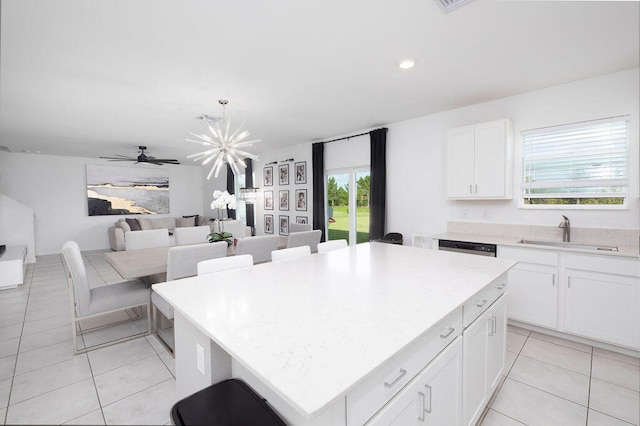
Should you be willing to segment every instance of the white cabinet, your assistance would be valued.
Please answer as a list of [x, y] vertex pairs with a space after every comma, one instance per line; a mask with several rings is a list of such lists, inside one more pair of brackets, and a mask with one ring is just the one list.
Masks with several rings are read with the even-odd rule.
[[[637, 276], [621, 275], [631, 269], [635, 262], [629, 261], [628, 267], [625, 271], [625, 264], [619, 264], [619, 259], [608, 259], [612, 265], [598, 264], [598, 257], [573, 255], [567, 255], [567, 272], [565, 294], [565, 328], [567, 332], [609, 343], [630, 347], [637, 349], [640, 347], [640, 281]], [[573, 269], [574, 266], [582, 269]]]
[[461, 413], [462, 359], [462, 338], [460, 336], [420, 372], [397, 396], [365, 425], [371, 426], [392, 425], [402, 426], [419, 425], [459, 425]]
[[463, 397], [462, 401], [463, 425], [475, 425], [500, 381], [505, 362], [506, 336], [506, 297], [504, 294], [467, 328], [463, 333]]
[[507, 315], [511, 319], [554, 329], [558, 327], [559, 256], [557, 252], [541, 250], [522, 249], [507, 247], [499, 247], [497, 256], [520, 261], [517, 265], [509, 271], [509, 290], [507, 308]]
[[452, 129], [448, 132], [446, 152], [447, 188], [447, 198], [452, 199], [512, 199], [513, 163], [513, 132], [510, 120], [504, 119], [495, 121]]
[[498, 246], [498, 257], [517, 260], [518, 264], [509, 271], [509, 291], [507, 309], [509, 319], [615, 345], [640, 350], [640, 279], [638, 275], [638, 259], [629, 257], [561, 251]]

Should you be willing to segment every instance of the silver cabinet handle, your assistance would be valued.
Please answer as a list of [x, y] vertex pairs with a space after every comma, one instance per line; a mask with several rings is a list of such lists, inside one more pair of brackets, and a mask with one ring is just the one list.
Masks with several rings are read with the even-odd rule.
[[567, 276], [567, 282], [568, 288], [572, 288], [571, 287], [570, 277], [571, 279], [570, 275], [568, 278]]
[[475, 192], [477, 195], [478, 191], [478, 186], [476, 183], [475, 188]]
[[506, 284], [501, 284], [496, 287], [499, 290], [503, 290], [506, 286]]
[[407, 372], [406, 370], [401, 368], [399, 371], [401, 373], [390, 383], [385, 381], [384, 383], [385, 387], [391, 388], [392, 387], [403, 377], [405, 376]]
[[488, 319], [487, 317], [488, 324], [487, 324], [489, 328], [488, 333], [489, 336], [493, 336], [494, 335], [493, 328], [493, 317], [489, 317]]
[[455, 330], [456, 329], [452, 327], [448, 327], [448, 329], [446, 333], [444, 334], [440, 334], [440, 337], [444, 339], [445, 339], [451, 335]]
[[492, 335], [495, 335], [497, 331], [497, 318], [498, 317], [494, 316], [492, 318]]
[[480, 303], [477, 304], [477, 307], [483, 307], [488, 301], [486, 299], [482, 299]]
[[418, 414], [417, 419], [422, 422], [426, 421], [425, 420], [425, 415], [424, 417], [425, 409], [425, 394], [421, 392], [417, 392], [421, 403], [418, 410]]
[[556, 278], [555, 274], [553, 275], [552, 276], [552, 286], [555, 286], [555, 282]]
[[429, 414], [430, 414], [432, 410], [431, 403], [432, 397], [432, 389], [430, 385], [425, 385], [425, 387], [428, 391], [428, 407], [427, 409], [425, 405], [424, 413], [425, 412]]
[[469, 191], [471, 195], [473, 193], [472, 188], [472, 184], [469, 185]]

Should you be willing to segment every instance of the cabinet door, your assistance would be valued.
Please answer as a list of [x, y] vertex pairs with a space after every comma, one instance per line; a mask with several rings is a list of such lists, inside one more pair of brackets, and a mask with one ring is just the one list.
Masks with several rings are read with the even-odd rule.
[[487, 351], [487, 389], [485, 393], [489, 399], [497, 387], [501, 379], [505, 364], [506, 348], [506, 306], [507, 295], [503, 295], [493, 304], [490, 310]]
[[473, 184], [474, 174], [474, 126], [470, 126], [453, 129], [448, 133], [447, 142], [446, 162], [447, 178], [447, 197], [459, 199], [474, 198], [474, 188]]
[[462, 340], [459, 336], [425, 368], [376, 415], [365, 425], [370, 426], [385, 426], [389, 425], [404, 426], [419, 425], [423, 426], [430, 425], [438, 426], [443, 425], [459, 425], [461, 414], [461, 388], [462, 366], [461, 358], [462, 350]]
[[509, 290], [507, 308], [508, 318], [554, 329], [558, 326], [558, 268], [523, 263], [519, 263], [508, 272]]
[[487, 401], [486, 395], [487, 381], [487, 334], [490, 321], [490, 317], [486, 311], [463, 331], [463, 397], [462, 401], [463, 415], [463, 425], [475, 425], [485, 406]]
[[640, 340], [639, 287], [639, 278], [572, 270], [567, 270], [567, 275], [565, 299], [565, 328], [568, 332], [602, 341], [638, 349]]
[[474, 179], [474, 191], [475, 197], [484, 198], [502, 198], [506, 196], [506, 151], [507, 147], [506, 128], [506, 120], [502, 120], [480, 124], [475, 127], [475, 156]]

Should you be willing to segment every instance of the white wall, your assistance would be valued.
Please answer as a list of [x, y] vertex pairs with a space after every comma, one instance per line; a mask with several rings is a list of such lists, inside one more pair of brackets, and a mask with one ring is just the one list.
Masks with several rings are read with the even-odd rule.
[[[414, 233], [434, 234], [446, 231], [446, 223], [450, 220], [461, 220], [554, 226], [560, 223], [560, 214], [567, 214], [575, 227], [592, 227], [638, 229], [640, 225], [638, 192], [639, 166], [639, 69], [631, 70], [567, 84], [393, 124], [389, 126], [387, 141], [388, 190], [387, 197], [387, 230], [402, 232], [406, 240]], [[521, 140], [520, 133], [525, 130], [566, 123], [570, 123], [625, 114], [631, 114], [629, 207], [625, 210], [573, 210], [567, 209], [537, 210], [519, 208], [519, 192]], [[446, 201], [445, 196], [445, 134], [448, 128], [510, 117], [514, 125], [514, 200], [496, 201]], [[488, 214], [487, 220], [482, 216], [484, 209]], [[466, 209], [468, 218], [462, 216]]]
[[[106, 229], [122, 216], [87, 216], [86, 164], [112, 164], [104, 160], [70, 157], [0, 152], [0, 172], [2, 176], [0, 183], [0, 192], [32, 208], [35, 214], [35, 249], [36, 255], [59, 253], [63, 243], [68, 240], [76, 240], [82, 250], [109, 249], [108, 233]], [[177, 216], [208, 213], [203, 211], [202, 169], [197, 166], [167, 166], [170, 182], [170, 212], [167, 216]], [[134, 167], [159, 167], [154, 165], [138, 165]]]
[[[528, 93], [387, 125], [387, 232], [401, 232], [409, 244], [414, 233], [431, 235], [445, 232], [448, 220], [484, 222], [557, 226], [563, 213], [571, 218], [572, 226], [578, 227], [636, 229], [640, 228], [639, 171], [639, 94], [640, 69], [630, 70], [566, 84]], [[627, 114], [631, 114], [629, 206], [624, 210], [574, 210], [566, 209], [540, 210], [521, 209], [519, 205], [519, 191], [521, 139], [520, 134], [523, 130]], [[488, 201], [447, 201], [445, 193], [445, 137], [448, 129], [503, 118], [510, 118], [514, 125], [514, 196], [512, 200]], [[364, 150], [359, 137], [350, 141], [334, 142], [325, 146], [325, 164], [327, 168], [363, 166]], [[302, 144], [291, 148], [262, 154], [260, 163], [255, 165], [256, 185], [262, 187], [262, 165], [294, 156], [296, 161], [307, 158], [309, 179], [311, 175], [311, 144]], [[263, 210], [260, 205], [256, 217], [258, 231], [262, 234]], [[356, 134], [371, 130], [364, 129], [352, 132]], [[276, 206], [273, 212], [275, 219], [279, 213]], [[333, 139], [344, 135], [335, 135], [324, 139]], [[311, 198], [311, 180], [307, 187]], [[277, 199], [277, 184], [273, 188]], [[311, 221], [312, 215], [310, 209], [308, 214]], [[486, 210], [488, 218], [482, 217]]]

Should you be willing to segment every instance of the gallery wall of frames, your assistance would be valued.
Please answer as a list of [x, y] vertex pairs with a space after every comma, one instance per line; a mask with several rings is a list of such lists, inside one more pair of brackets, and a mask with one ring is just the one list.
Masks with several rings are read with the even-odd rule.
[[309, 204], [310, 170], [308, 161], [297, 161], [291, 159], [269, 163], [264, 166], [262, 172], [263, 211], [263, 230], [265, 234], [276, 234], [284, 236], [289, 235], [290, 222], [301, 223], [310, 223], [310, 217], [311, 213]]

